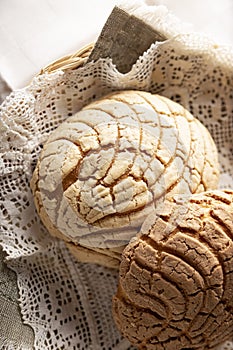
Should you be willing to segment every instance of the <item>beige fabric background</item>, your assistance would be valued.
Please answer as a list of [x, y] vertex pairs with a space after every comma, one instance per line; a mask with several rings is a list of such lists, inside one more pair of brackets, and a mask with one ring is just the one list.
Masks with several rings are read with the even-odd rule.
[[15, 273], [7, 267], [4, 261], [5, 255], [1, 248], [0, 251], [0, 349], [2, 350], [6, 349], [7, 350], [11, 348], [16, 349], [24, 350], [33, 348], [33, 343], [34, 339], [33, 330], [28, 326], [23, 324], [18, 301], [19, 296], [18, 294], [17, 281]]
[[[23, 324], [18, 301], [19, 297], [16, 274], [11, 270], [7, 266], [5, 262], [4, 262], [6, 255], [0, 247], [0, 349], [7, 349], [11, 346], [15, 348], [24, 350], [33, 348], [33, 344], [34, 338], [33, 330], [28, 326]], [[10, 89], [0, 75], [0, 105], [2, 102], [10, 92]]]

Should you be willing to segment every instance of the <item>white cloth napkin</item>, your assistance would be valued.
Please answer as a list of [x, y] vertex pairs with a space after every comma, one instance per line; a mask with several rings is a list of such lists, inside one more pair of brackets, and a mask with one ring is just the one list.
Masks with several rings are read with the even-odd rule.
[[60, 57], [74, 52], [83, 46], [95, 40], [102, 28], [116, 1], [112, 0], [85, 0], [83, 1], [77, 0], [0, 0], [0, 72], [10, 86], [14, 89], [22, 87], [28, 83], [35, 74], [39, 72], [41, 68]]
[[167, 6], [171, 12], [172, 12], [183, 22], [187, 22], [191, 24], [194, 31], [202, 32], [212, 39], [220, 44], [233, 45], [233, 0], [188, 0], [190, 1], [182, 0], [144, 0], [148, 4], [162, 4]]

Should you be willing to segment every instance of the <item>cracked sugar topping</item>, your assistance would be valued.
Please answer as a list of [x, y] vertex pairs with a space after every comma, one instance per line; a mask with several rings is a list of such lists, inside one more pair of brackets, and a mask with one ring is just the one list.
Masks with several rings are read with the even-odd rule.
[[233, 307], [232, 294], [233, 272], [233, 191], [228, 190], [224, 191], [211, 191], [193, 195], [184, 207], [177, 205], [171, 206], [170, 216], [166, 217], [162, 215], [157, 218], [151, 218], [149, 231], [145, 228], [139, 237], [128, 245], [124, 252], [120, 269], [120, 277], [118, 290], [113, 302], [113, 313], [119, 329], [130, 341], [140, 349], [148, 350], [153, 349], [179, 349], [183, 348], [202, 349], [212, 349], [232, 335], [233, 329]]
[[50, 136], [44, 147], [33, 176], [32, 187], [38, 212], [51, 233], [77, 244], [92, 248], [112, 248], [125, 245], [137, 233], [148, 214], [162, 205], [166, 205], [166, 201], [177, 195], [181, 196], [216, 188], [218, 184], [218, 159], [216, 147], [207, 129], [185, 109], [178, 104], [166, 98], [145, 92], [135, 91], [125, 91], [112, 94], [87, 106], [61, 124]]

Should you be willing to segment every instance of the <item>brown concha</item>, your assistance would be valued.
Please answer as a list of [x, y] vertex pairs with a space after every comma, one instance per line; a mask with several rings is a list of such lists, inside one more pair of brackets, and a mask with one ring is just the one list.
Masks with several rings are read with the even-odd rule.
[[214, 347], [232, 336], [233, 332], [233, 191], [229, 190], [221, 191], [216, 190], [193, 195], [186, 204], [171, 205], [167, 213], [150, 219], [154, 222], [145, 224], [142, 234], [131, 242], [124, 251], [120, 268], [120, 274], [118, 290], [113, 300], [113, 315], [119, 329], [138, 349], [149, 350], [214, 349]]

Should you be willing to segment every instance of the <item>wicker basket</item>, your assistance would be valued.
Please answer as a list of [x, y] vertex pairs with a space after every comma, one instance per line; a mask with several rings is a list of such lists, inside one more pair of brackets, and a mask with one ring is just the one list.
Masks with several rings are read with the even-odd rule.
[[46, 73], [52, 73], [56, 71], [61, 69], [64, 71], [68, 69], [76, 69], [84, 65], [88, 58], [93, 48], [94, 44], [95, 43], [90, 43], [77, 51], [73, 54], [68, 55], [56, 60], [45, 67], [41, 69], [39, 75]]

